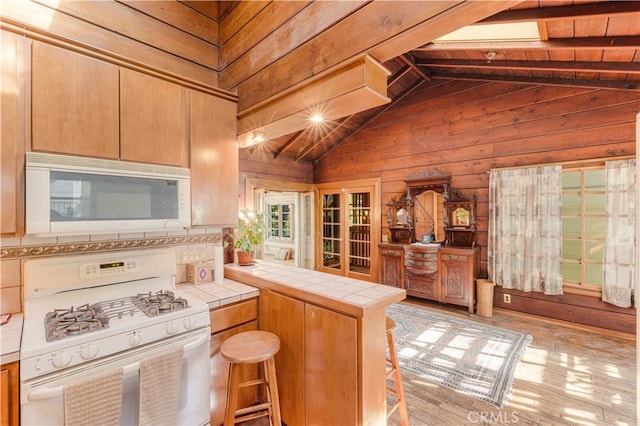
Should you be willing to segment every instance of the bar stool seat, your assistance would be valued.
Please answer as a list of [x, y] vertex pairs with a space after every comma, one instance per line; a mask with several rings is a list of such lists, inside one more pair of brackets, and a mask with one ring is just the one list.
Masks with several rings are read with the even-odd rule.
[[[222, 356], [231, 363], [229, 371], [229, 383], [227, 391], [227, 401], [224, 426], [231, 426], [238, 422], [249, 420], [267, 415], [272, 426], [281, 426], [281, 418], [274, 357], [280, 348], [280, 339], [275, 334], [265, 331], [247, 331], [232, 336], [223, 342], [220, 349]], [[237, 406], [239, 389], [250, 386], [256, 386], [265, 384], [266, 394], [266, 402], [260, 402], [248, 407], [238, 408]], [[244, 364], [255, 364], [262, 363], [263, 371], [263, 378], [241, 382], [241, 371], [238, 366]]]
[[386, 392], [394, 396], [396, 401], [387, 412], [387, 419], [397, 410], [399, 410], [400, 417], [402, 426], [408, 426], [408, 412], [406, 402], [398, 360], [393, 334], [396, 327], [395, 321], [391, 317], [386, 317], [386, 332], [387, 344], [390, 356], [387, 360], [387, 367], [386, 380], [392, 378], [394, 383], [392, 387], [386, 386]]

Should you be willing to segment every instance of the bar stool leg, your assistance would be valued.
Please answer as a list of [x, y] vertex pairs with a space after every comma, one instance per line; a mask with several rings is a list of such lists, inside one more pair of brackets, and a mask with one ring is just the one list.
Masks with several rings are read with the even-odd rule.
[[227, 399], [226, 414], [224, 424], [224, 426], [233, 426], [235, 423], [235, 415], [237, 406], [238, 396], [238, 387], [240, 383], [240, 368], [234, 368], [234, 364], [231, 362], [229, 369], [229, 381], [227, 389]]
[[391, 371], [388, 373], [393, 375], [394, 387], [395, 389], [391, 391], [394, 393], [398, 400], [390, 412], [389, 415], [397, 408], [399, 412], [402, 426], [408, 426], [409, 423], [408, 418], [408, 413], [401, 375], [393, 334], [393, 328], [387, 331], [386, 335], [390, 356]]
[[274, 358], [272, 357], [265, 361], [267, 374], [266, 375], [268, 382], [268, 386], [270, 398], [272, 415], [272, 424], [277, 426], [281, 426], [281, 417], [278, 391], [276, 373], [276, 368]]

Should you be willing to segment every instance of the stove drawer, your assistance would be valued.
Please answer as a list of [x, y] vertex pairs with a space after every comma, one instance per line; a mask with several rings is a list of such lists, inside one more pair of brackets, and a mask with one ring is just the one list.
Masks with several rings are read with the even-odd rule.
[[210, 312], [210, 323], [212, 335], [219, 332], [244, 323], [257, 319], [258, 315], [258, 300], [256, 298], [215, 309]]

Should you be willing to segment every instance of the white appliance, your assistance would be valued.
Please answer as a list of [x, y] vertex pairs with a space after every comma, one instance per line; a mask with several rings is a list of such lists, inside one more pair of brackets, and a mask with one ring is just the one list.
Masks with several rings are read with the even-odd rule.
[[172, 249], [151, 249], [122, 252], [68, 256], [24, 261], [24, 325], [20, 353], [21, 421], [23, 425], [64, 425], [63, 391], [66, 384], [120, 367], [124, 369], [120, 425], [137, 425], [139, 412], [139, 362], [148, 357], [159, 355], [179, 346], [184, 350], [178, 419], [180, 425], [209, 425], [210, 365], [210, 328], [209, 310], [206, 303], [175, 288], [175, 257]]
[[190, 195], [190, 170], [184, 168], [82, 157], [30, 152], [26, 154], [26, 233], [41, 236], [70, 235], [82, 235], [166, 230], [188, 228], [191, 224]]

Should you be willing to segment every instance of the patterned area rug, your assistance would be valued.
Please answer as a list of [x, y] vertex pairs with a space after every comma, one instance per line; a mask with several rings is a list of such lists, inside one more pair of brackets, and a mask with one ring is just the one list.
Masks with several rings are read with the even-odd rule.
[[394, 336], [401, 370], [423, 378], [500, 408], [504, 406], [512, 388], [514, 371], [518, 363], [532, 339], [530, 335], [490, 326], [477, 322], [437, 313], [424, 308], [416, 308], [402, 304], [395, 304], [387, 307], [387, 315], [396, 321]]

